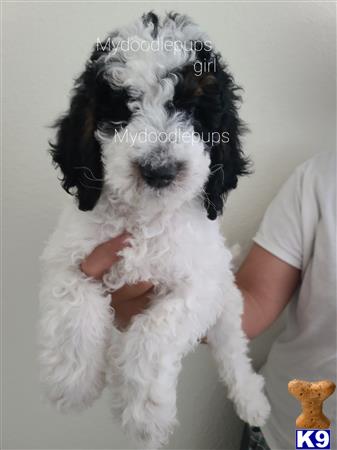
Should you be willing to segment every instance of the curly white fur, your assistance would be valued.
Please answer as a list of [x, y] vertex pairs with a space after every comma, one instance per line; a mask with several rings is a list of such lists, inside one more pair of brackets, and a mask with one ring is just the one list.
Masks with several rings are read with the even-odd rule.
[[[100, 214], [100, 210], [90, 213], [82, 213], [72, 206], [66, 210], [43, 256], [46, 273], [41, 290], [41, 302], [44, 308], [41, 340], [43, 348], [41, 355], [43, 377], [49, 397], [62, 410], [80, 410], [89, 405], [99, 396], [104, 386], [105, 373], [113, 393], [113, 408], [115, 415], [127, 429], [147, 446], [156, 447], [165, 443], [176, 420], [176, 385], [183, 355], [193, 349], [209, 329], [208, 340], [219, 366], [221, 377], [228, 386], [230, 398], [235, 402], [239, 416], [250, 424], [261, 425], [270, 411], [262, 391], [264, 379], [253, 372], [247, 354], [247, 341], [241, 329], [242, 298], [235, 285], [230, 267], [231, 255], [226, 248], [217, 223], [208, 220], [197, 202], [191, 202], [163, 220], [154, 235], [150, 221], [140, 225], [113, 215], [109, 217]], [[106, 286], [117, 288], [126, 283], [134, 283], [141, 280], [153, 280], [157, 287], [150, 308], [135, 318], [127, 330], [121, 334], [114, 326], [112, 313], [109, 308], [109, 296], [101, 284], [84, 276], [78, 266], [81, 259], [100, 243], [120, 233], [125, 229], [132, 233], [131, 246], [121, 252], [123, 257], [105, 278]]]

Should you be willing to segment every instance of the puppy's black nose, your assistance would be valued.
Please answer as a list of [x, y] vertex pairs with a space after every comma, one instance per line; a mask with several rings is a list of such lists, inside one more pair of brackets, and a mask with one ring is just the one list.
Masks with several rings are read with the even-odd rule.
[[170, 164], [157, 167], [154, 167], [149, 164], [140, 164], [139, 166], [140, 172], [142, 177], [149, 186], [156, 188], [161, 188], [166, 187], [172, 183], [176, 176], [178, 171], [178, 167], [176, 164], [172, 163]]

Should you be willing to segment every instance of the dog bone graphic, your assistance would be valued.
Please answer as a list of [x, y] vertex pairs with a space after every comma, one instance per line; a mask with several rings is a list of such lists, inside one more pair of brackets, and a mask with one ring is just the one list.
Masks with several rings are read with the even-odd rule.
[[334, 392], [336, 387], [335, 383], [329, 380], [325, 380], [314, 382], [310, 382], [296, 379], [288, 382], [288, 391], [301, 403], [302, 411], [296, 420], [296, 428], [313, 429], [325, 429], [330, 427], [330, 420], [323, 414], [323, 402]]

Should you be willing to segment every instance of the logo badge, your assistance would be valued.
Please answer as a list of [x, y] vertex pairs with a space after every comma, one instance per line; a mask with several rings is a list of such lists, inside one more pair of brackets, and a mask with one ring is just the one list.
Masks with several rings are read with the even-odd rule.
[[330, 449], [330, 429], [323, 430], [319, 429], [318, 430], [296, 429], [296, 450], [301, 449]]
[[330, 425], [330, 420], [323, 414], [323, 403], [335, 390], [336, 384], [329, 380], [324, 380], [315, 382], [311, 382], [300, 380], [293, 380], [288, 383], [289, 393], [295, 397], [301, 404], [302, 409], [301, 413], [296, 420], [296, 449], [330, 449], [331, 436]]

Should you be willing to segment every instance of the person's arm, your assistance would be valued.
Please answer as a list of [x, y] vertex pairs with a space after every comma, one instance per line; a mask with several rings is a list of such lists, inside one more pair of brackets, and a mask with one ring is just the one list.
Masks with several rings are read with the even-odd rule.
[[242, 319], [244, 331], [250, 340], [265, 331], [279, 316], [290, 300], [299, 283], [301, 271], [293, 266], [285, 262], [255, 243], [254, 243], [248, 255], [236, 275], [236, 282], [244, 298], [244, 311]]
[[[250, 339], [265, 331], [281, 313], [289, 301], [299, 282], [300, 276], [300, 270], [281, 260], [257, 244], [253, 244], [249, 253], [236, 275], [237, 284], [244, 297], [243, 329]], [[132, 286], [126, 285], [111, 295], [111, 304], [114, 308], [117, 320], [122, 328], [127, 325], [131, 318], [145, 309], [149, 302], [149, 296], [152, 286], [150, 282], [143, 282]], [[82, 262], [81, 269], [87, 275], [101, 280], [103, 274], [119, 259], [117, 254], [126, 244], [127, 235], [122, 235], [100, 245]]]

